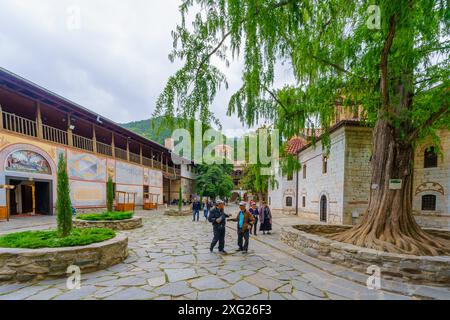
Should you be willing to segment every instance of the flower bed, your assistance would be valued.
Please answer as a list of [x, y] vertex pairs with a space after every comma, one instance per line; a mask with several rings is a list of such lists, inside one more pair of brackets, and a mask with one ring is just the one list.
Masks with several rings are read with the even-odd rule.
[[78, 228], [106, 228], [114, 230], [129, 230], [138, 228], [142, 226], [142, 218], [138, 217], [133, 217], [133, 212], [104, 212], [106, 213], [96, 214], [95, 213], [89, 214], [84, 214], [78, 215], [76, 219], [73, 220], [73, 225]]
[[[128, 256], [128, 238], [123, 235], [119, 234], [107, 240], [86, 245], [48, 248], [31, 249], [17, 248], [0, 248], [0, 282], [20, 282], [38, 280], [49, 278], [67, 277], [67, 267], [77, 264], [83, 273], [98, 271], [121, 262]], [[7, 243], [19, 243], [12, 238], [18, 238], [13, 233], [2, 237], [2, 239], [9, 239]], [[113, 230], [106, 230], [105, 234], [114, 234]], [[87, 231], [81, 231], [81, 234], [86, 234]], [[68, 240], [60, 240], [60, 244]], [[50, 237], [44, 241], [50, 241]], [[41, 237], [45, 234], [40, 233]]]
[[132, 212], [104, 212], [99, 214], [95, 213], [83, 214], [77, 215], [77, 219], [81, 220], [94, 221], [101, 221], [103, 220], [108, 221], [123, 220], [130, 219], [134, 216]]
[[113, 230], [107, 229], [92, 228], [90, 229], [73, 229], [68, 237], [59, 237], [56, 231], [28, 231], [8, 234], [0, 237], [0, 247], [9, 248], [25, 248], [29, 249], [46, 248], [81, 246], [104, 241], [112, 238], [116, 235]]
[[[342, 231], [351, 227], [347, 226], [321, 225], [308, 225], [289, 226], [283, 227], [281, 237], [282, 241], [305, 254], [321, 260], [347, 267], [359, 272], [366, 273], [368, 267], [374, 265], [380, 267], [382, 278], [401, 278], [411, 283], [447, 285], [450, 283], [450, 256], [415, 256], [411, 255], [390, 253], [361, 247], [332, 240], [326, 237], [325, 235]], [[434, 230], [426, 230], [436, 236], [445, 237], [450, 237], [450, 232]]]

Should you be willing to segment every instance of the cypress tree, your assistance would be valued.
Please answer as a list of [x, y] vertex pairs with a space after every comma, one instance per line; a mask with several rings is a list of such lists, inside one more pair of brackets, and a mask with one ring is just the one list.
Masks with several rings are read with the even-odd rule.
[[180, 185], [179, 192], [179, 196], [178, 194], [179, 199], [178, 202], [178, 206], [179, 210], [181, 210], [183, 202], [182, 204], [182, 189]]
[[112, 212], [113, 210], [114, 192], [113, 188], [113, 184], [112, 177], [110, 176], [108, 177], [107, 188], [107, 210], [108, 212]]
[[57, 226], [58, 232], [61, 237], [65, 237], [69, 235], [71, 231], [72, 227], [72, 208], [70, 196], [69, 184], [69, 180], [67, 172], [67, 165], [66, 160], [63, 154], [60, 154], [59, 159], [58, 165], [57, 180], [57, 201], [56, 205], [57, 215]]

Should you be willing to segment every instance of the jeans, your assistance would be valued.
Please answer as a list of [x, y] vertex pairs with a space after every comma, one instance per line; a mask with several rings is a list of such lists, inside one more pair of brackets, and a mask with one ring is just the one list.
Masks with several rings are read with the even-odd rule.
[[194, 210], [193, 213], [193, 221], [195, 221], [196, 217], [198, 222], [199, 220], [199, 210]]
[[254, 216], [255, 222], [254, 220], [254, 224], [253, 225], [251, 230], [250, 228], [250, 233], [252, 233], [252, 229], [255, 236], [256, 234], [257, 236], [257, 230], [258, 216]]
[[210, 249], [212, 252], [218, 241], [219, 243], [219, 250], [220, 252], [224, 251], [225, 243], [225, 226], [220, 226], [217, 225], [213, 226], [213, 232], [214, 236], [212, 241], [211, 244]]
[[208, 219], [208, 210], [206, 209], [204, 209], [204, 215], [205, 219]]
[[244, 251], [248, 251], [249, 241], [250, 230], [246, 230], [244, 233], [242, 230], [243, 229], [238, 229], [238, 245], [240, 250]]

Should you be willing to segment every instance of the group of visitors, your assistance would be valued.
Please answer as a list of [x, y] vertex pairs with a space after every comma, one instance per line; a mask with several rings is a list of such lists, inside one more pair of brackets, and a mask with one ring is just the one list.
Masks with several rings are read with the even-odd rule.
[[213, 226], [213, 239], [211, 243], [210, 250], [212, 253], [217, 243], [219, 243], [219, 252], [226, 255], [225, 246], [225, 239], [226, 221], [233, 221], [237, 222], [238, 250], [244, 254], [248, 253], [250, 235], [252, 231], [255, 236], [257, 235], [257, 224], [260, 220], [260, 229], [265, 235], [266, 231], [269, 235], [272, 228], [272, 218], [270, 210], [266, 202], [262, 202], [262, 206], [258, 208], [255, 202], [251, 202], [249, 210], [247, 210], [247, 202], [239, 202], [239, 211], [233, 219], [230, 214], [225, 213], [224, 208], [224, 202], [221, 200], [217, 200], [214, 207], [209, 211], [208, 220]]

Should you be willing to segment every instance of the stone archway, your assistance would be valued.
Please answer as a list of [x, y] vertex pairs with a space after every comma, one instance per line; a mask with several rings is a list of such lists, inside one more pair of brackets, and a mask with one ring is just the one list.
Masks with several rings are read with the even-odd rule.
[[[57, 170], [55, 162], [49, 154], [43, 150], [33, 145], [25, 144], [14, 144], [6, 147], [0, 153], [0, 166], [1, 178], [0, 184], [7, 184], [15, 186], [13, 190], [0, 190], [0, 206], [5, 208], [9, 214], [33, 213], [39, 213], [52, 215], [55, 204], [56, 194], [56, 174]], [[32, 210], [29, 209], [32, 204]]]

